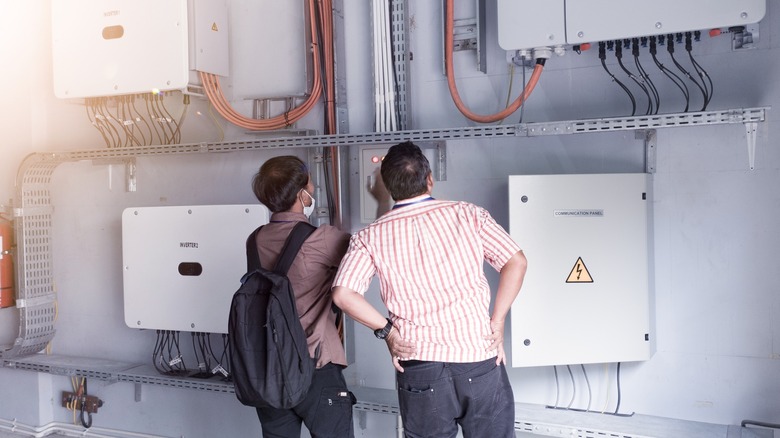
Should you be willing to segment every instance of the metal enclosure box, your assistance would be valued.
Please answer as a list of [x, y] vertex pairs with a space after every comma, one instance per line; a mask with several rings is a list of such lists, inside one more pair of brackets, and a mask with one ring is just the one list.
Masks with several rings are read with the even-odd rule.
[[528, 257], [528, 269], [522, 289], [511, 309], [512, 366], [518, 367], [648, 360], [656, 350], [652, 327], [652, 297], [651, 176], [647, 174], [593, 174], [575, 175], [509, 176], [510, 233]]
[[766, 0], [723, 1], [719, 2], [708, 0], [659, 0], [650, 2], [630, 0], [497, 0], [497, 17], [499, 45], [505, 50], [530, 49], [536, 47], [583, 43], [709, 29], [758, 23], [766, 15]]
[[500, 47], [505, 50], [526, 49], [537, 47], [566, 44], [565, 0], [544, 0], [540, 1], [522, 0], [497, 0], [497, 12], [498, 42]]
[[373, 222], [377, 217], [378, 201], [369, 193], [369, 188], [374, 186], [384, 157], [390, 147], [384, 147], [382, 148], [365, 148], [360, 150], [359, 173], [360, 179], [363, 186], [360, 192], [360, 201], [361, 223], [366, 224]]
[[186, 90], [191, 80], [191, 71], [196, 69], [223, 76], [228, 76], [228, 30], [226, 1], [202, 0], [82, 0], [77, 5], [64, 1], [52, 1], [52, 45], [54, 93], [59, 98], [75, 98], [122, 95], [172, 90]]
[[609, 0], [566, 0], [566, 25], [567, 42], [572, 44], [673, 33], [750, 24], [760, 21], [766, 13], [766, 0], [715, 1], [709, 0], [658, 0], [650, 2], [644, 1]]
[[154, 329], [214, 333], [227, 333], [228, 314], [233, 293], [238, 289], [242, 275], [246, 272], [246, 239], [254, 229], [268, 222], [269, 214], [265, 206], [259, 205], [174, 206], [131, 208], [123, 210], [122, 219], [124, 306], [125, 323], [132, 328]]

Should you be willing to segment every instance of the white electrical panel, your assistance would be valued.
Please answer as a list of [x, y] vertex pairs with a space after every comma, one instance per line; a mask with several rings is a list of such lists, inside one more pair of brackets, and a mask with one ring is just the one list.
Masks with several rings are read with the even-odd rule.
[[505, 50], [524, 49], [566, 44], [565, 0], [543, 0], [539, 1], [519, 0], [498, 0], [497, 4], [498, 12], [497, 20], [498, 30], [498, 45]]
[[242, 275], [246, 272], [246, 240], [252, 231], [269, 220], [269, 212], [263, 205], [244, 205], [176, 206], [127, 208], [122, 215], [124, 305], [125, 323], [132, 328], [154, 329], [214, 333], [227, 333], [228, 314], [233, 293], [238, 289]]
[[369, 187], [373, 187], [376, 182], [382, 162], [389, 148], [368, 148], [360, 150], [360, 170], [359, 174], [362, 187], [360, 189], [361, 223], [372, 223], [377, 217], [378, 202], [369, 191]]
[[228, 76], [227, 0], [168, 0], [164, 1], [146, 0], [81, 0], [76, 8], [72, 2], [52, 1], [52, 48], [54, 93], [59, 98], [74, 98], [121, 95], [172, 90], [185, 90], [191, 81], [191, 70], [197, 69], [223, 76]]
[[593, 174], [587, 175], [509, 176], [510, 233], [523, 249], [528, 260], [528, 269], [522, 289], [511, 309], [512, 367], [615, 362], [647, 360], [654, 354], [655, 340], [652, 331], [652, 296], [651, 177], [647, 174]]
[[717, 1], [707, 0], [659, 0], [653, 1], [621, 0], [498, 0], [497, 7], [499, 45], [505, 50], [529, 49], [533, 47], [583, 43], [700, 30], [758, 23], [766, 13], [766, 0]]

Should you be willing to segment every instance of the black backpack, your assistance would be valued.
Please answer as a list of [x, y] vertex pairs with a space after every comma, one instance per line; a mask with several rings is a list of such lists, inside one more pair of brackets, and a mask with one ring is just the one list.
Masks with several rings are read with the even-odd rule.
[[256, 236], [261, 227], [255, 230], [247, 240], [247, 272], [241, 279], [241, 285], [232, 298], [228, 326], [228, 331], [231, 373], [237, 398], [244, 405], [256, 407], [292, 408], [303, 401], [310, 385], [316, 362], [309, 355], [306, 336], [297, 313], [293, 291], [286, 274], [304, 242], [317, 227], [305, 222], [298, 222], [287, 239], [273, 271], [261, 268], [257, 251]]

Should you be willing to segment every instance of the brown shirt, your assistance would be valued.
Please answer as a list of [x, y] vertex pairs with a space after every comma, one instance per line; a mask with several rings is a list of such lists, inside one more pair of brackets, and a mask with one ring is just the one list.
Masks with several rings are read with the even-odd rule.
[[[310, 357], [318, 357], [316, 368], [332, 363], [347, 366], [346, 355], [335, 324], [335, 314], [332, 309], [331, 283], [342, 258], [348, 247], [350, 235], [330, 225], [322, 225], [310, 235], [303, 245], [288, 273], [295, 294], [297, 310], [307, 338]], [[261, 266], [267, 269], [273, 269], [284, 243], [295, 224], [300, 221], [307, 221], [306, 216], [300, 213], [281, 212], [272, 214], [270, 221], [258, 234], [257, 243]]]

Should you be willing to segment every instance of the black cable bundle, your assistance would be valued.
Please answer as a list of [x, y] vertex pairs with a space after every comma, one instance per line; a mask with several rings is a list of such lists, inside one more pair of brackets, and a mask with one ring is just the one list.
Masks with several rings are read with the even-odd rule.
[[606, 48], [608, 44], [611, 50], [613, 43], [614, 42], [610, 41], [607, 43], [603, 42], [599, 42], [599, 57], [601, 61], [602, 66], [607, 73], [612, 79], [615, 82], [626, 92], [629, 97], [631, 101], [632, 106], [632, 110], [631, 115], [635, 115], [636, 109], [636, 101], [633, 95], [629, 89], [619, 80], [611, 72], [606, 65]]
[[[634, 58], [635, 64], [642, 80], [646, 85], [648, 90], [652, 98], [650, 101], [650, 112], [647, 114], [657, 114], [660, 107], [660, 95], [655, 85], [641, 64], [639, 58], [639, 52], [640, 40], [636, 38], [631, 39], [632, 49], [632, 54]], [[647, 37], [642, 37], [642, 45], [647, 46]]]
[[676, 74], [663, 65], [657, 58], [657, 40], [662, 46], [664, 43], [664, 36], [659, 36], [657, 39], [654, 35], [649, 38], [650, 45], [649, 50], [655, 64], [661, 72], [671, 80], [683, 94], [686, 103], [683, 112], [688, 112], [690, 99], [688, 88], [682, 79]]
[[[651, 114], [652, 110], [652, 106], [650, 94], [646, 86], [636, 78], [636, 77], [630, 70], [626, 68], [622, 60], [622, 52], [623, 46], [618, 39], [615, 43], [615, 55], [622, 70], [628, 75], [630, 79], [634, 81], [646, 95], [648, 100], [648, 105], [645, 114], [647, 115]], [[627, 48], [629, 46], [628, 39], [624, 42]], [[632, 117], [635, 113], [635, 110], [632, 114]]]
[[[713, 84], [712, 80], [705, 70], [701, 66], [693, 57], [692, 52], [692, 36], [691, 32], [686, 32], [685, 37], [685, 48], [688, 53], [690, 61], [699, 77], [701, 79], [701, 83], [704, 95], [704, 104], [702, 108], [702, 111], [706, 110], [711, 100], [713, 91]], [[700, 32], [696, 31], [694, 34], [696, 41], [699, 41], [700, 36]]]
[[189, 373], [184, 362], [179, 345], [179, 331], [157, 330], [157, 339], [153, 353], [153, 364], [158, 372], [165, 375], [185, 375]]
[[[675, 65], [682, 73], [686, 77], [691, 81], [697, 86], [701, 92], [704, 98], [703, 105], [701, 111], [705, 109], [707, 105], [707, 93], [699, 82], [691, 75], [689, 71], [684, 68], [676, 59], [674, 55], [674, 45], [675, 43], [674, 38], [675, 36], [670, 33], [667, 37], [667, 49], [670, 54], [672, 60]], [[677, 34], [677, 37], [680, 43], [682, 39], [682, 34]]]

